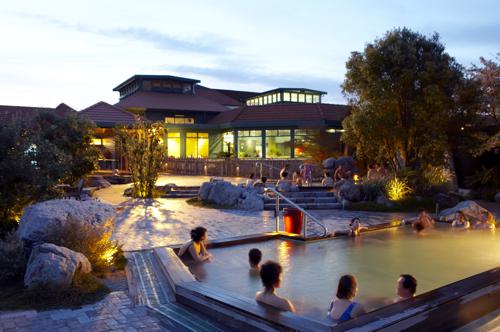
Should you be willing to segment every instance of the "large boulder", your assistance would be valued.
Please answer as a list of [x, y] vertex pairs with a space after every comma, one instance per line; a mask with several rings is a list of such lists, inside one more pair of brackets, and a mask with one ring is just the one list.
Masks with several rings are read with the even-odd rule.
[[71, 285], [74, 276], [77, 271], [84, 273], [88, 273], [92, 270], [91, 265], [87, 258], [82, 254], [71, 250], [67, 248], [48, 243], [44, 243], [33, 248], [27, 265], [27, 269], [24, 278], [24, 282], [25, 286], [30, 288], [37, 285], [49, 284], [63, 287], [67, 287]]
[[355, 164], [354, 160], [351, 156], [345, 157], [347, 156], [342, 156], [337, 159], [333, 158], [329, 158], [325, 159], [322, 163], [324, 168], [327, 169], [334, 171], [338, 166], [342, 165], [345, 172], [346, 171], [355, 171]]
[[198, 199], [203, 201], [208, 200], [208, 198], [210, 194], [210, 192], [213, 187], [215, 183], [211, 182], [204, 182], [200, 187], [198, 194]]
[[264, 209], [264, 199], [263, 195], [259, 194], [257, 190], [253, 188], [249, 188], [243, 192], [237, 202], [237, 209], [250, 210], [259, 211]]
[[232, 206], [236, 205], [237, 201], [244, 189], [241, 187], [233, 185], [229, 182], [223, 181], [218, 182], [214, 182], [212, 187], [208, 196], [207, 200], [219, 205]]
[[46, 242], [46, 235], [52, 228], [64, 226], [70, 220], [88, 224], [94, 227], [106, 227], [110, 226], [116, 215], [116, 211], [112, 205], [106, 204], [96, 200], [90, 200], [82, 201], [67, 199], [59, 199], [46, 201], [28, 206], [25, 210], [21, 218], [19, 227], [17, 232], [21, 240], [26, 241], [31, 243]]
[[440, 220], [443, 221], [449, 221], [447, 222], [453, 221], [457, 212], [460, 211], [465, 214], [465, 216], [473, 221], [479, 220], [481, 215], [485, 212], [489, 212], [489, 211], [473, 201], [469, 200], [467, 201], [463, 201], [451, 208], [443, 210], [440, 214]]
[[347, 180], [342, 183], [338, 189], [338, 194], [340, 198], [346, 199], [352, 202], [359, 202], [361, 199], [361, 192], [360, 188], [353, 182]]
[[[336, 159], [334, 158], [328, 158], [324, 160], [323, 160], [322, 164], [325, 169], [335, 169], [336, 167]], [[333, 177], [333, 174], [332, 175]]]

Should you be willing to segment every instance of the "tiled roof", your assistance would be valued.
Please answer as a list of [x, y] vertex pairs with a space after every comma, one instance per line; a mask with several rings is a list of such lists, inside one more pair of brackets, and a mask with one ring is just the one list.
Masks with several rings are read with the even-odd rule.
[[201, 82], [199, 80], [182, 77], [175, 76], [169, 75], [146, 75], [136, 74], [138, 75], [134, 75], [123, 82], [121, 83], [112, 90], [114, 91], [118, 91], [130, 83], [138, 79], [166, 79], [179, 81], [191, 83], [197, 83]]
[[210, 122], [214, 124], [220, 124], [229, 123], [236, 124], [248, 122], [265, 122], [270, 123], [274, 122], [297, 121], [336, 121], [341, 122], [349, 113], [350, 108], [344, 105], [328, 104], [285, 103], [281, 104], [273, 104], [261, 106], [246, 106], [224, 113], [218, 115]]
[[149, 92], [139, 91], [121, 100], [115, 105], [123, 109], [134, 108], [159, 109], [164, 110], [176, 110], [195, 111], [218, 112], [224, 112], [228, 110], [228, 108], [207, 98], [198, 95], [154, 92]]
[[69, 112], [75, 111], [74, 109], [63, 103], [62, 103], [55, 108], [41, 107], [17, 106], [0, 105], [0, 121], [4, 121], [16, 117], [23, 120], [32, 120], [35, 116], [41, 112], [54, 112], [59, 115], [63, 115]]
[[200, 85], [196, 85], [195, 91], [196, 95], [209, 99], [213, 101], [222, 105], [231, 106], [239, 106], [243, 105], [243, 103], [215, 89], [208, 88]]
[[80, 112], [80, 114], [95, 122], [97, 124], [107, 124], [113, 126], [119, 124], [123, 124], [127, 125], [135, 122], [136, 116], [133, 114], [120, 108], [102, 101], [88, 107]]

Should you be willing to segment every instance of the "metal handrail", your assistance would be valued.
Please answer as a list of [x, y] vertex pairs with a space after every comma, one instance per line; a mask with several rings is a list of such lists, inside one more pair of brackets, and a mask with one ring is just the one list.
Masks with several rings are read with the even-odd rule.
[[304, 238], [307, 238], [307, 223], [308, 219], [319, 225], [323, 229], [323, 233], [322, 237], [326, 237], [328, 234], [328, 230], [326, 226], [322, 223], [315, 217], [308, 212], [297, 204], [276, 190], [271, 188], [265, 188], [265, 192], [273, 192], [276, 196], [276, 231], [279, 231], [279, 225], [280, 221], [279, 220], [280, 216], [279, 211], [279, 200], [282, 199], [289, 204], [295, 208], [301, 211], [305, 217], [305, 219], [303, 222], [303, 228]]
[[263, 175], [263, 166], [267, 167], [269, 171], [270, 170], [274, 169], [280, 172], [281, 170], [281, 169], [272, 165], [267, 164], [262, 162], [256, 162], [255, 165], [256, 168], [260, 166], [260, 177], [264, 176]]

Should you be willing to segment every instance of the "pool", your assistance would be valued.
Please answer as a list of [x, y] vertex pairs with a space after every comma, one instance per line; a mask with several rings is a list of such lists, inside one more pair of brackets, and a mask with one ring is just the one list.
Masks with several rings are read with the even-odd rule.
[[335, 294], [338, 280], [341, 275], [351, 273], [357, 277], [359, 290], [356, 300], [364, 304], [369, 311], [376, 309], [391, 303], [395, 296], [396, 280], [401, 273], [411, 273], [418, 279], [418, 294], [429, 291], [498, 266], [500, 261], [500, 242], [496, 232], [473, 230], [454, 230], [448, 225], [439, 225], [436, 229], [430, 230], [421, 235], [417, 235], [407, 226], [363, 233], [359, 238], [337, 238], [312, 242], [305, 242], [280, 238], [256, 243], [250, 243], [211, 249], [214, 259], [211, 263], [189, 266], [190, 270], [202, 284], [219, 288], [253, 299], [256, 292], [262, 288], [259, 277], [249, 273], [248, 267], [247, 254], [251, 248], [259, 248], [263, 253], [263, 261], [270, 259], [278, 261], [283, 267], [282, 287], [277, 292], [293, 301], [298, 314], [317, 320], [326, 321], [326, 312], [332, 298]]

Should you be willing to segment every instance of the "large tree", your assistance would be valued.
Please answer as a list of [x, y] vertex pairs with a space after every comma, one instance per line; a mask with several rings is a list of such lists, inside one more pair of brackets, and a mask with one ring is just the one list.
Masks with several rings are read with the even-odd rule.
[[347, 72], [343, 87], [343, 92], [352, 107], [352, 113], [342, 122], [345, 130], [341, 139], [351, 146], [355, 147], [359, 158], [369, 161], [374, 160], [389, 160], [395, 169], [443, 164], [448, 146], [448, 121], [454, 109], [454, 95], [459, 84], [463, 79], [463, 69], [452, 57], [447, 54], [436, 33], [431, 38], [404, 28], [391, 30], [383, 37], [367, 45], [363, 52], [353, 52], [347, 62]]

